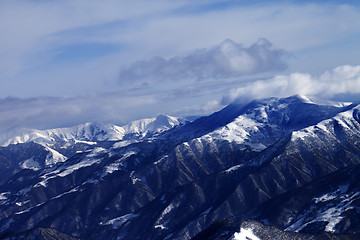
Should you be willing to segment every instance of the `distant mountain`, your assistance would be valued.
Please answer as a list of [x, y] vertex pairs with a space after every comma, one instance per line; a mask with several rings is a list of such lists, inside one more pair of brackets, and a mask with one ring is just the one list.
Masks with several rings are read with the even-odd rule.
[[286, 98], [271, 98], [255, 100], [247, 104], [235, 102], [216, 113], [190, 122], [177, 118], [161, 115], [156, 118], [135, 121], [123, 127], [96, 123], [80, 125], [72, 128], [47, 130], [32, 130], [4, 140], [0, 152], [0, 236], [4, 239], [22, 239], [25, 235], [37, 238], [50, 234], [61, 239], [79, 238], [84, 239], [305, 239], [359, 239], [360, 228], [360, 107], [357, 103], [337, 104], [318, 104], [303, 96], [296, 95]]
[[10, 144], [13, 144], [29, 142], [35, 142], [49, 146], [60, 142], [72, 144], [77, 143], [94, 144], [94, 142], [103, 141], [114, 141], [123, 140], [126, 138], [134, 139], [134, 138], [138, 139], [157, 134], [170, 129], [176, 126], [189, 122], [185, 119], [179, 118], [164, 115], [160, 115], [155, 118], [151, 118], [134, 121], [122, 127], [111, 124], [105, 124], [97, 122], [83, 124], [69, 128], [60, 128], [47, 130], [25, 129], [13, 130], [15, 131], [3, 135], [0, 142], [2, 146], [6, 146]]

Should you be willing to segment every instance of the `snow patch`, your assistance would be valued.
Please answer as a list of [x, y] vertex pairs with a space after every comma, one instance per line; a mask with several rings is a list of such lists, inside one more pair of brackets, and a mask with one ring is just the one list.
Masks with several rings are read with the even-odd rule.
[[153, 163], [156, 165], [160, 164], [161, 163], [168, 158], [168, 155], [166, 155], [160, 158], [160, 159]]
[[136, 182], [141, 182], [141, 179], [140, 179], [135, 176], [135, 172], [133, 170], [130, 174], [130, 177], [132, 181], [132, 184], [136, 184]]
[[138, 214], [136, 214], [130, 213], [110, 220], [104, 223], [102, 222], [100, 222], [100, 225], [111, 225], [113, 229], [118, 229], [124, 224], [128, 221], [138, 216]]
[[113, 144], [112, 148], [115, 149], [127, 146], [133, 143], [135, 143], [138, 141], [131, 141], [126, 140], [118, 142], [117, 142]]
[[[285, 231], [293, 231], [298, 232], [310, 224], [318, 222], [325, 222], [326, 224], [325, 231], [335, 233], [337, 232], [336, 225], [341, 222], [344, 217], [344, 212], [355, 207], [352, 203], [360, 198], [360, 192], [352, 194], [345, 194], [348, 188], [348, 185], [342, 185], [334, 192], [325, 194], [319, 197], [313, 199], [314, 204], [307, 210], [297, 217], [296, 221], [293, 222], [290, 226], [285, 229]], [[313, 217], [316, 212], [315, 218]]]
[[58, 199], [59, 198], [63, 196], [71, 193], [76, 192], [79, 190], [79, 187], [76, 187], [74, 188], [69, 191], [63, 193], [51, 198], [50, 200]]
[[316, 202], [314, 203], [316, 203], [329, 201], [334, 199], [338, 196], [334, 193], [327, 193], [322, 196], [317, 198], [312, 199]]
[[108, 151], [104, 148], [101, 147], [97, 147], [93, 149], [90, 154], [87, 155], [87, 157], [94, 157], [102, 153], [106, 153]]
[[248, 229], [242, 228], [241, 227], [240, 232], [235, 232], [234, 234], [234, 238], [233, 236], [232, 240], [260, 240], [260, 238], [259, 238], [255, 235], [254, 234], [251, 229]]
[[0, 193], [0, 205], [8, 205], [9, 200], [7, 196], [8, 195], [10, 195], [10, 192], [2, 192], [4, 193]]
[[46, 157], [45, 164], [48, 166], [54, 165], [60, 162], [65, 162], [68, 158], [56, 151], [48, 147], [45, 148], [49, 151], [48, 155]]
[[162, 230], [166, 229], [168, 228], [161, 224], [157, 225], [155, 225], [154, 228], [157, 229], [158, 229], [158, 228]]
[[305, 136], [306, 137], [310, 134], [304, 130], [299, 130], [301, 131], [296, 131], [292, 132], [291, 141], [294, 141], [298, 139], [305, 140]]
[[21, 163], [20, 162], [20, 167], [23, 169], [30, 169], [36, 171], [40, 170], [40, 168], [41, 168], [39, 163], [32, 158], [26, 160]]
[[0, 200], [7, 200], [8, 199], [6, 195], [9, 195], [11, 193], [9, 192], [2, 192], [4, 193], [0, 193]]
[[157, 224], [159, 224], [162, 219], [168, 214], [172, 211], [172, 209], [176, 208], [175, 207], [173, 203], [172, 203], [166, 207], [161, 214], [157, 221]]
[[26, 200], [28, 201], [18, 202], [15, 203], [16, 205], [21, 207], [22, 206], [30, 202], [30, 200]]
[[96, 142], [90, 141], [76, 140], [77, 139], [74, 140], [76, 145], [76, 143], [81, 143], [89, 145], [95, 145], [98, 143]]
[[63, 171], [57, 174], [57, 176], [63, 177], [68, 175], [81, 168], [87, 167], [92, 165], [95, 164], [99, 163], [102, 161], [99, 159], [86, 159], [76, 164], [69, 166]]
[[230, 173], [230, 172], [238, 170], [240, 167], [241, 169], [241, 165], [237, 165], [235, 166], [228, 168], [230, 169], [225, 170], [225, 173]]
[[124, 166], [123, 161], [132, 156], [132, 155], [136, 155], [138, 153], [135, 151], [128, 151], [130, 152], [126, 152], [121, 158], [110, 164], [104, 167], [104, 168], [105, 169], [101, 177], [107, 176], [105, 175], [111, 174], [116, 171], [121, 170], [122, 167]]

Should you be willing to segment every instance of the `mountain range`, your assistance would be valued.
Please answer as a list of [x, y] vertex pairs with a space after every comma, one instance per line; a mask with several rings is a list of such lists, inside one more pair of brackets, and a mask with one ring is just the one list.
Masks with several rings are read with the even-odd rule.
[[317, 103], [304, 96], [296, 95], [285, 98], [271, 98], [254, 100], [246, 104], [236, 101], [218, 112], [190, 121], [185, 119], [161, 115], [155, 118], [139, 120], [120, 127], [112, 124], [88, 123], [69, 128], [62, 128], [46, 130], [22, 129], [3, 134], [0, 141], [0, 238], [7, 239], [230, 239], [360, 239], [360, 122], [360, 103], [324, 104]]

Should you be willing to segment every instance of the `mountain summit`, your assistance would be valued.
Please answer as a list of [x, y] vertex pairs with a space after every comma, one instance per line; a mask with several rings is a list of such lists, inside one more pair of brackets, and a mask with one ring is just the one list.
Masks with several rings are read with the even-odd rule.
[[5, 140], [0, 150], [0, 237], [6, 239], [38, 238], [50, 235], [60, 238], [109, 239], [236, 239], [243, 237], [255, 239], [356, 239], [360, 237], [360, 189], [358, 183], [360, 176], [360, 106], [356, 104], [330, 105], [318, 104], [303, 96], [296, 95], [286, 98], [271, 98], [255, 100], [245, 105], [236, 102], [209, 116], [202, 117], [192, 122], [163, 115], [150, 119], [135, 121], [125, 126], [86, 124], [67, 129], [35, 130]]

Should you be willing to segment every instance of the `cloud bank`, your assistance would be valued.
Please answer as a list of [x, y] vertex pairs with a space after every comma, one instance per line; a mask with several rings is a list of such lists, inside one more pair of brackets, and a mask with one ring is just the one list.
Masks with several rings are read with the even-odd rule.
[[289, 54], [284, 50], [274, 48], [271, 43], [266, 39], [262, 38], [249, 47], [246, 47], [229, 39], [216, 46], [210, 48], [198, 49], [185, 56], [178, 56], [167, 59], [160, 57], [155, 57], [148, 60], [144, 60], [138, 61], [124, 68], [120, 72], [120, 82], [138, 81], [145, 80], [163, 81], [166, 80], [170, 81], [189, 78], [201, 79], [214, 79], [236, 77], [252, 74], [284, 70], [287, 66], [284, 60]]
[[223, 97], [222, 102], [224, 104], [228, 104], [236, 99], [240, 101], [247, 101], [249, 100], [273, 96], [282, 97], [298, 94], [325, 99], [336, 99], [336, 95], [355, 95], [360, 93], [360, 65], [355, 66], [347, 65], [343, 65], [323, 73], [319, 76], [313, 76], [307, 73], [294, 73], [287, 75], [278, 75], [270, 79], [256, 81], [245, 84], [240, 87], [230, 91], [230, 94]]
[[[247, 82], [236, 82], [241, 87], [235, 88], [233, 83], [223, 86], [223, 82], [215, 81], [210, 83], [194, 85], [191, 89], [185, 89], [177, 95], [175, 93], [182, 89], [176, 89], [153, 92], [145, 92], [137, 90], [90, 95], [63, 98], [57, 97], [17, 98], [9, 97], [0, 99], [0, 133], [10, 128], [19, 127], [36, 128], [41, 129], [72, 126], [78, 124], [91, 121], [109, 122], [122, 125], [129, 121], [154, 116], [161, 113], [180, 116], [209, 114], [234, 100], [243, 101], [268, 97], [284, 97], [296, 94], [300, 94], [319, 98], [336, 100], [337, 96], [341, 95], [342, 100], [360, 100], [360, 66], [343, 65], [316, 76], [306, 73], [294, 73], [287, 75], [278, 75], [272, 78], [261, 80], [257, 79]], [[216, 99], [220, 92], [231, 91], [228, 95], [224, 96], [221, 102]], [[206, 101], [208, 96], [213, 96], [213, 101]]]

